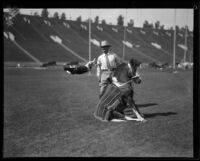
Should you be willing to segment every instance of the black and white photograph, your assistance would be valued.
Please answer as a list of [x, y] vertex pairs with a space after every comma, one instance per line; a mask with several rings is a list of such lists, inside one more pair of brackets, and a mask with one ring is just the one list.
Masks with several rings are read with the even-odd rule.
[[16, 6], [8, 6], [3, 8], [3, 64], [4, 95], [3, 102], [3, 158], [40, 157], [129, 157], [194, 158], [194, 102], [193, 82], [195, 54], [200, 53], [194, 53], [195, 35], [194, 31], [195, 7], [181, 8], [81, 8], [23, 8]]

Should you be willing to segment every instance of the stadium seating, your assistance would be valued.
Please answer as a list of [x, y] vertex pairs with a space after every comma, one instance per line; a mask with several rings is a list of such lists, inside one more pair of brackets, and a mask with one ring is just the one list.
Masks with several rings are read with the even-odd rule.
[[[12, 26], [8, 26], [4, 20], [4, 61], [14, 61], [19, 62], [34, 61], [16, 47], [14, 43], [6, 37], [6, 33], [13, 33], [16, 42], [35, 57], [42, 62], [54, 61], [59, 62], [81, 61], [88, 60], [89, 54], [89, 24], [86, 22], [80, 22], [69, 20], [63, 20], [52, 18], [43, 18], [38, 16], [26, 15], [19, 14], [14, 18]], [[124, 41], [124, 27], [113, 25], [105, 25], [92, 23], [91, 28], [91, 59], [97, 57], [101, 52], [99, 45], [100, 41], [107, 40], [112, 44], [112, 51], [116, 53], [121, 58], [123, 58], [123, 51], [125, 51], [124, 57], [127, 60], [133, 57], [147, 63], [154, 62], [167, 63], [171, 64], [173, 60], [173, 31], [169, 30], [147, 29], [143, 28], [129, 27], [126, 28], [126, 41]], [[176, 53], [176, 62], [180, 62], [183, 58], [184, 54], [184, 50], [180, 46], [185, 44], [184, 31], [177, 32]], [[193, 41], [192, 32], [188, 32], [188, 49], [187, 60], [192, 59], [191, 55], [193, 55]], [[57, 42], [52, 38], [55, 37], [61, 41]], [[77, 57], [76, 54], [81, 56]], [[80, 57], [84, 58], [80, 59]]]

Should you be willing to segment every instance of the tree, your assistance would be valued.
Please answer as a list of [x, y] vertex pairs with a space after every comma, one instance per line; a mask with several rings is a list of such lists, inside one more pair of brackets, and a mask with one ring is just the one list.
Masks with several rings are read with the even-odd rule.
[[33, 15], [37, 17], [39, 16], [38, 12], [34, 12], [34, 14]]
[[183, 33], [185, 31], [185, 27], [181, 27], [180, 31], [181, 30]]
[[82, 19], [80, 15], [79, 17], [77, 17], [76, 21], [78, 22], [82, 22]]
[[[84, 21], [85, 22], [89, 23], [89, 22], [89, 18]], [[91, 21], [92, 24], [92, 19], [90, 19]]]
[[186, 29], [188, 34], [190, 31], [189, 32], [189, 27], [187, 26], [185, 26], [185, 31]]
[[143, 25], [143, 28], [149, 29], [153, 29], [153, 23], [150, 24], [146, 19]]
[[61, 20], [66, 20], [66, 16], [65, 13], [62, 13], [61, 16]]
[[153, 23], [149, 24], [149, 27], [147, 28], [153, 29]]
[[164, 30], [164, 25], [161, 25], [160, 28], [162, 30]]
[[134, 23], [133, 19], [130, 19], [130, 22], [128, 23], [128, 27], [134, 27]]
[[96, 16], [95, 18], [95, 22], [93, 23], [98, 24], [99, 24], [99, 16]]
[[155, 24], [155, 29], [159, 29], [160, 27], [160, 21], [156, 21]]
[[185, 26], [180, 28], [180, 32], [185, 33], [187, 29], [187, 34], [189, 31], [189, 29], [187, 25]]
[[59, 15], [58, 12], [55, 12], [53, 17], [58, 20], [59, 19]]
[[41, 13], [41, 17], [46, 18], [48, 18], [49, 14], [48, 10], [47, 9], [43, 9]]
[[179, 32], [179, 30], [180, 30], [178, 26], [176, 24], [176, 31]]
[[106, 22], [104, 18], [101, 22], [102, 25], [106, 25]]
[[123, 26], [124, 24], [124, 17], [122, 15], [119, 15], [118, 19], [117, 17], [117, 25], [119, 26]]
[[148, 28], [149, 24], [147, 20], [145, 20], [145, 22], [143, 24], [143, 28]]

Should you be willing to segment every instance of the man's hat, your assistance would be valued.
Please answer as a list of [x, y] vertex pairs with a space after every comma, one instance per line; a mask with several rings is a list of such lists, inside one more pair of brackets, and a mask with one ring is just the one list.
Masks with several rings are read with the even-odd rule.
[[108, 41], [102, 41], [101, 43], [101, 47], [110, 46], [111, 46]]

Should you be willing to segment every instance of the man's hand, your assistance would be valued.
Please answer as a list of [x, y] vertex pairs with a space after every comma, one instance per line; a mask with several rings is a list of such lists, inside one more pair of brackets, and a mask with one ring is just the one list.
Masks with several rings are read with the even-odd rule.
[[96, 75], [98, 79], [98, 83], [99, 81], [100, 83], [101, 77], [100, 65], [97, 64], [97, 71]]
[[101, 78], [100, 80], [100, 75], [98, 74], [96, 75], [98, 79], [98, 82], [100, 82]]
[[99, 83], [101, 80], [101, 79], [99, 75], [97, 75], [98, 81]]
[[92, 62], [94, 64], [96, 64], [96, 58], [94, 58]]

